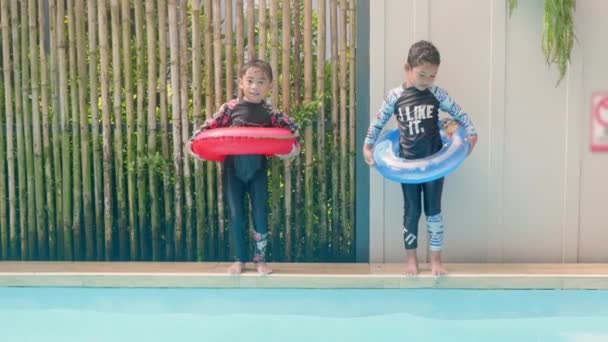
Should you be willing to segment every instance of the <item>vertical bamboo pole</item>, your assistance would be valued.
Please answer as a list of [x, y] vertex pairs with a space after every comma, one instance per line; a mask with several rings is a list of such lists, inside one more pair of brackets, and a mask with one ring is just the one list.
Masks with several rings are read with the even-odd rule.
[[[266, 0], [258, 0], [258, 29], [259, 45], [258, 43], [259, 49], [258, 58], [265, 60], [267, 53], [267, 28], [268, 26], [266, 13], [267, 9]], [[276, 17], [273, 18], [272, 14], [270, 14], [270, 20], [276, 19]]]
[[[290, 85], [291, 81], [290, 76], [290, 63], [292, 43], [291, 40], [291, 31], [290, 2], [283, 3], [282, 10], [282, 69], [281, 73], [282, 78], [281, 95], [282, 95], [281, 108], [284, 113], [289, 113], [291, 102]], [[292, 261], [292, 248], [293, 244], [292, 237], [292, 172], [291, 168], [292, 162], [290, 159], [283, 162], [284, 170], [284, 187], [285, 209], [285, 218], [284, 222], [285, 228], [284, 257], [285, 261]]]
[[165, 260], [172, 260], [174, 256], [173, 229], [172, 185], [171, 180], [172, 169], [170, 161], [171, 159], [170, 150], [167, 95], [167, 14], [167, 5], [165, 0], [158, 0], [158, 7], [159, 45], [159, 81], [160, 115], [161, 143], [162, 156], [164, 161], [163, 174], [164, 219]]
[[[225, 64], [226, 68], [225, 75], [226, 93], [224, 98], [227, 100], [232, 99], [234, 90], [233, 55], [233, 46], [234, 42], [233, 37], [233, 16], [232, 1], [225, 2], [225, 30], [224, 28], [225, 36]], [[224, 207], [223, 203], [218, 203], [222, 212]], [[220, 216], [223, 225], [224, 220], [224, 215]], [[223, 243], [222, 245], [230, 245], [230, 243]], [[223, 249], [225, 252], [226, 248]]]
[[44, 179], [41, 185], [43, 191], [45, 191], [45, 196], [42, 200], [46, 199], [46, 210], [41, 210], [43, 217], [42, 223], [39, 227], [39, 257], [44, 260], [53, 259], [54, 253], [53, 256], [49, 254], [49, 235], [47, 231], [54, 231], [55, 220], [54, 215], [54, 200], [52, 174], [52, 152], [49, 133], [49, 110], [48, 89], [49, 85], [48, 76], [47, 58], [48, 52], [45, 26], [49, 25], [48, 18], [48, 14], [43, 2], [38, 2], [39, 41], [40, 91], [40, 102], [42, 125], [42, 154], [44, 157]]
[[72, 138], [72, 161], [71, 161], [73, 180], [73, 214], [71, 220], [71, 228], [73, 236], [72, 246], [73, 250], [73, 258], [76, 260], [82, 260], [81, 229], [82, 197], [81, 157], [80, 136], [80, 118], [78, 96], [77, 58], [76, 53], [76, 17], [74, 12], [75, 8], [74, 0], [67, 0], [67, 6], [68, 14], [69, 60], [70, 100], [72, 111], [71, 116]]
[[[236, 3], [236, 58], [237, 64], [236, 68], [237, 78], [244, 63], [244, 21], [243, 0], [237, 0]], [[236, 94], [238, 96], [240, 96], [240, 91], [241, 90], [237, 89]]]
[[[9, 256], [8, 231], [7, 217], [6, 186], [6, 170], [5, 161], [0, 164], [0, 189], [1, 196], [0, 197], [0, 260], [6, 260]], [[0, 114], [0, 160], [6, 160], [5, 139], [6, 132], [1, 128], [7, 128], [5, 120], [6, 119], [2, 114], [6, 114], [6, 112]], [[8, 24], [5, 24], [0, 14], [0, 26], [2, 27], [6, 26], [8, 29]], [[5, 65], [4, 61], [7, 57], [3, 55], [3, 70], [6, 70], [6, 65], [10, 63], [10, 61]], [[6, 76], [2, 79], [6, 91]], [[3, 99], [4, 103], [8, 102], [6, 97]], [[3, 36], [1, 43], [6, 43]], [[0, 8], [3, 7], [3, 2], [0, 2]], [[5, 105], [5, 111], [6, 109], [6, 103]]]
[[319, 161], [317, 171], [318, 186], [320, 187], [318, 200], [319, 206], [319, 228], [318, 239], [319, 253], [321, 261], [327, 261], [328, 252], [327, 247], [327, 192], [326, 151], [325, 140], [326, 136], [325, 119], [325, 71], [326, 49], [326, 0], [318, 0], [318, 19], [317, 48], [316, 93], [320, 100], [319, 115], [317, 130], [318, 139], [317, 152]]
[[244, 63], [244, 17], [243, 0], [236, 0], [236, 55], [237, 65], [236, 69], [237, 71], [237, 77]]
[[[123, 134], [122, 121], [122, 70], [120, 51], [120, 37], [121, 33], [120, 26], [121, 22], [119, 0], [111, 0], [111, 24], [112, 56], [113, 94], [112, 109], [114, 120], [114, 150], [115, 162], [114, 166], [116, 190], [117, 216], [119, 260], [127, 260], [128, 246], [129, 241], [127, 228], [127, 211], [126, 192], [124, 180]], [[126, 68], [124, 73], [129, 73]]]
[[[314, 251], [313, 244], [313, 220], [314, 216], [313, 199], [313, 159], [313, 129], [312, 124], [308, 124], [305, 128], [304, 136], [305, 154], [305, 210], [306, 254], [307, 260], [312, 260]], [[304, 3], [304, 103], [307, 104], [312, 101], [312, 88], [313, 90], [312, 71], [312, 0], [305, 0]]]
[[339, 147], [338, 142], [339, 130], [338, 113], [338, 43], [337, 8], [338, 0], [330, 0], [330, 13], [331, 55], [331, 125], [332, 139], [331, 156], [333, 161], [331, 169], [332, 189], [331, 199], [332, 207], [332, 217], [331, 221], [332, 239], [331, 243], [332, 247], [332, 257], [335, 258], [339, 257], [339, 248], [340, 244], [339, 237], [339, 195], [338, 191], [339, 187], [339, 161], [337, 152]]
[[[212, 62], [213, 58], [213, 25], [212, 14], [213, 10], [212, 1], [204, 1], [205, 32], [204, 42], [205, 74], [205, 105], [207, 118], [212, 117], [214, 105], [213, 90], [213, 66]], [[209, 235], [208, 239], [209, 243], [209, 255], [211, 259], [215, 259], [216, 255], [216, 227], [214, 217], [215, 204], [216, 202], [214, 193], [215, 183], [214, 171], [215, 173], [214, 163], [207, 161], [206, 179], [207, 177], [207, 215], [206, 219], [208, 227]]]
[[148, 178], [145, 171], [151, 172], [149, 166], [145, 149], [146, 147], [146, 113], [144, 112], [145, 82], [145, 65], [144, 58], [145, 54], [144, 41], [144, 12], [142, 0], [135, 0], [134, 4], [135, 8], [136, 62], [137, 66], [136, 79], [136, 115], [137, 117], [136, 132], [137, 178], [138, 217], [139, 229], [138, 233], [140, 248], [140, 259], [147, 260], [150, 256], [149, 236], [150, 237], [149, 225], [148, 196]]
[[302, 11], [302, 0], [293, 0], [293, 15], [294, 37], [294, 100], [296, 105], [300, 105], [302, 98], [302, 91], [301, 87], [302, 79], [302, 67], [301, 58], [302, 38], [302, 27], [301, 23]]
[[[7, 221], [7, 202], [6, 193], [7, 189], [6, 178], [6, 169], [5, 162], [7, 155], [5, 143], [6, 133], [5, 129], [9, 128], [6, 124], [6, 117], [8, 110], [8, 103], [12, 101], [12, 97], [4, 97], [5, 112], [0, 113], [0, 158], [3, 162], [0, 163], [0, 193], [3, 196], [0, 196], [0, 260], [5, 260], [9, 258], [10, 253], [9, 246], [8, 231], [9, 227]], [[3, 80], [5, 95], [7, 87], [11, 96], [10, 89], [10, 74], [8, 78], [6, 73], [10, 67], [10, 57], [4, 54], [4, 49], [3, 52], [3, 66], [4, 74]], [[8, 30], [8, 23], [6, 23], [0, 14], [0, 25], [4, 31], [4, 29]], [[2, 37], [2, 47], [9, 43], [3, 35]], [[0, 4], [0, 12], [4, 6], [4, 0]], [[10, 105], [12, 112], [12, 102]]]
[[51, 128], [53, 156], [53, 176], [52, 180], [54, 187], [54, 191], [55, 197], [54, 201], [55, 205], [55, 224], [49, 227], [49, 247], [52, 259], [63, 259], [63, 239], [62, 220], [63, 216], [62, 183], [61, 150], [61, 135], [59, 123], [58, 82], [57, 30], [57, 0], [49, 0], [50, 36], [50, 66], [52, 123]]
[[72, 190], [72, 174], [73, 170], [72, 163], [72, 159], [70, 155], [70, 114], [68, 110], [69, 103], [68, 96], [67, 59], [66, 55], [67, 44], [65, 34], [65, 26], [63, 23], [65, 19], [65, 10], [63, 1], [57, 1], [57, 48], [59, 67], [59, 113], [61, 124], [61, 166], [63, 182], [62, 196], [63, 202], [63, 247], [65, 260], [73, 260], [72, 241]]
[[[37, 254], [38, 258], [44, 260], [48, 259], [48, 251], [45, 232], [44, 187], [43, 163], [42, 154], [42, 138], [39, 97], [40, 99], [39, 65], [40, 63], [37, 36], [37, 9], [35, 0], [28, 0], [29, 35], [30, 64], [31, 72], [31, 89], [33, 136], [34, 170], [34, 178], [36, 209]], [[1, 210], [3, 216], [6, 212]], [[4, 143], [1, 138], [0, 143]], [[3, 176], [5, 172], [0, 172]], [[3, 217], [1, 222], [5, 222]], [[4, 167], [4, 163], [2, 163], [2, 168]], [[6, 193], [2, 192], [3, 196]]]
[[21, 259], [27, 259], [27, 193], [25, 157], [25, 151], [23, 133], [23, 114], [21, 74], [21, 61], [19, 57], [20, 52], [19, 21], [18, 5], [16, 0], [11, 0], [11, 24], [12, 34], [13, 56], [14, 65], [13, 70], [14, 84], [15, 90], [14, 94], [15, 118], [15, 133], [17, 146], [17, 171], [18, 175], [17, 180], [18, 189], [19, 227], [20, 254]]
[[[213, 49], [214, 55], [215, 105], [216, 110], [220, 108], [224, 100], [223, 93], [221, 89], [222, 85], [222, 80], [221, 71], [222, 65], [221, 60], [222, 56], [221, 35], [221, 23], [220, 0], [213, 0], [213, 7], [212, 11], [213, 21]], [[218, 229], [217, 233], [218, 253], [218, 258], [223, 259], [226, 248], [224, 239], [225, 233], [224, 208], [223, 199], [223, 187], [222, 176], [223, 168], [221, 164], [218, 164], [217, 171], [217, 187]]]
[[105, 235], [105, 228], [104, 215], [105, 211], [103, 198], [103, 178], [101, 154], [100, 146], [99, 121], [99, 104], [98, 81], [97, 68], [99, 64], [98, 51], [98, 19], [98, 11], [95, 0], [88, 0], [87, 6], [88, 20], [89, 64], [90, 97], [91, 113], [91, 139], [93, 167], [93, 180], [95, 216], [96, 250], [96, 256], [97, 260], [105, 260], [105, 245], [104, 241]]
[[93, 226], [94, 222], [92, 198], [92, 180], [91, 176], [92, 172], [90, 160], [89, 145], [89, 131], [88, 108], [86, 101], [87, 73], [86, 66], [84, 17], [85, 13], [84, 0], [76, 0], [76, 33], [78, 76], [78, 98], [80, 111], [79, 115], [80, 131], [80, 151], [76, 151], [80, 154], [81, 161], [83, 212], [83, 230], [85, 238], [85, 252], [84, 257], [88, 260], [93, 260], [95, 251]]
[[354, 259], [355, 235], [355, 191], [355, 122], [356, 118], [355, 105], [355, 92], [356, 76], [355, 72], [356, 54], [356, 0], [349, 0], [349, 98], [349, 116], [349, 149], [348, 153], [349, 159], [349, 190], [350, 194], [349, 199], [349, 208], [348, 215], [350, 224], [349, 245], [349, 257]]
[[348, 113], [347, 112], [347, 86], [348, 88], [347, 75], [348, 71], [347, 66], [347, 53], [346, 49], [347, 37], [346, 29], [347, 9], [347, 0], [340, 0], [340, 12], [338, 17], [339, 25], [339, 78], [340, 92], [339, 96], [340, 100], [340, 114], [339, 118], [340, 122], [340, 220], [341, 225], [340, 242], [341, 244], [346, 242], [347, 216], [348, 201], [346, 185], [348, 181], [347, 177], [348, 173], [348, 160], [347, 151], [348, 147], [347, 134]]
[[6, 128], [6, 151], [8, 190], [8, 203], [9, 219], [8, 224], [9, 234], [9, 243], [3, 243], [3, 251], [5, 251], [4, 245], [11, 249], [7, 256], [13, 259], [18, 257], [17, 221], [16, 208], [17, 204], [15, 184], [16, 184], [15, 170], [14, 139], [13, 129], [14, 125], [14, 115], [12, 101], [13, 97], [12, 80], [11, 74], [12, 70], [10, 55], [9, 20], [8, 0], [1, 0], [2, 37], [3, 63], [5, 94]]
[[[298, 109], [301, 104], [302, 96], [301, 84], [302, 78], [301, 47], [302, 43], [301, 10], [301, 0], [293, 0], [293, 5], [294, 11], [293, 15], [294, 27], [294, 56], [293, 60], [294, 66], [294, 76], [293, 74], [294, 86], [293, 98], [294, 100], [293, 107]], [[302, 183], [302, 157], [299, 155], [294, 158], [295, 164], [295, 214], [294, 223], [296, 248], [295, 252], [297, 261], [302, 259], [302, 239], [303, 228], [301, 216], [303, 206]]]
[[[190, 73], [188, 59], [189, 53], [188, 49], [187, 10], [187, 0], [181, 0], [179, 20], [180, 58], [180, 90], [181, 98], [180, 102], [181, 108], [181, 147], [185, 146], [190, 137], [189, 102], [189, 75]], [[194, 230], [193, 226], [194, 212], [192, 190], [191, 162], [188, 154], [183, 153], [183, 172], [185, 208], [186, 217], [185, 224], [185, 238], [186, 260], [190, 261], [194, 259], [194, 243], [193, 236]]]
[[[281, 234], [279, 226], [280, 221], [280, 175], [279, 164], [277, 160], [271, 160], [271, 182], [272, 186], [271, 195], [271, 208], [270, 225], [269, 230], [272, 235], [272, 246], [273, 260], [278, 261], [280, 257]], [[270, 65], [275, 75], [278, 75], [279, 66], [278, 51], [278, 0], [270, 0]], [[278, 107], [279, 103], [279, 80], [277, 76], [273, 83], [272, 90], [271, 99], [273, 107]]]
[[145, 4], [146, 18], [147, 44], [148, 70], [148, 78], [147, 82], [148, 88], [148, 109], [147, 113], [148, 117], [148, 152], [149, 170], [148, 170], [150, 194], [150, 219], [152, 254], [152, 260], [156, 261], [160, 260], [161, 255], [160, 244], [160, 212], [160, 201], [158, 188], [157, 173], [155, 165], [156, 152], [156, 133], [157, 119], [156, 121], [157, 101], [156, 97], [157, 89], [156, 50], [156, 39], [155, 32], [158, 28], [155, 24], [157, 12], [154, 6], [154, 0], [146, 0]]
[[[200, 2], [194, 1], [192, 4], [192, 76], [193, 74], [192, 91], [193, 115], [195, 128], [202, 124], [202, 119], [201, 86], [202, 82], [201, 53], [201, 24], [200, 19], [201, 13]], [[205, 197], [203, 163], [194, 161], [195, 173], [194, 181], [195, 185], [196, 217], [196, 242], [195, 246], [196, 252], [196, 261], [202, 261], [205, 257], [205, 234], [204, 230], [205, 226]]]
[[233, 48], [234, 44], [233, 33], [233, 14], [232, 1], [226, 1], [225, 4], [225, 50], [226, 80], [225, 79], [226, 87], [226, 94], [225, 99], [227, 100], [232, 99], [234, 90], [234, 81]]
[[111, 125], [110, 109], [109, 86], [109, 51], [107, 20], [107, 0], [98, 0], [98, 7], [99, 38], [100, 58], [100, 72], [101, 94], [102, 116], [102, 132], [103, 164], [104, 212], [104, 225], [105, 258], [107, 261], [114, 259], [113, 236], [113, 193], [112, 170]]
[[126, 116], [126, 143], [127, 159], [126, 163], [127, 167], [127, 197], [128, 219], [128, 228], [130, 259], [134, 261], [139, 259], [139, 247], [137, 195], [137, 185], [135, 177], [136, 173], [136, 153], [134, 141], [135, 137], [135, 120], [133, 104], [133, 94], [131, 46], [131, 6], [129, 0], [121, 0], [122, 39], [123, 65], [125, 71], [124, 76], [124, 87], [125, 95], [124, 99]]
[[183, 255], [182, 244], [183, 240], [182, 231], [183, 226], [182, 209], [182, 185], [181, 181], [183, 173], [182, 169], [183, 165], [182, 152], [182, 146], [180, 138], [181, 134], [180, 101], [179, 47], [177, 17], [177, 7], [176, 0], [169, 0], [168, 5], [169, 33], [171, 77], [172, 99], [173, 137], [173, 152], [174, 172], [175, 183], [174, 187], [175, 198], [174, 202], [175, 206], [175, 231], [174, 248], [176, 260], [181, 260]]
[[248, 37], [247, 41], [248, 53], [247, 60], [251, 60], [256, 58], [255, 41], [255, 4], [254, 0], [247, 0], [247, 23], [248, 33], [247, 37]]
[[29, 63], [30, 59], [28, 51], [29, 45], [28, 20], [28, 13], [27, 2], [23, 1], [20, 6], [21, 14], [21, 38], [22, 91], [23, 111], [23, 132], [26, 172], [26, 179], [27, 191], [21, 195], [26, 196], [27, 207], [21, 210], [27, 210], [27, 259], [32, 260], [36, 254], [37, 231], [36, 212], [35, 189], [34, 160], [32, 141], [32, 132], [31, 103], [30, 99], [31, 91], [31, 85], [29, 67]]
[[61, 135], [62, 177], [62, 212], [63, 210], [62, 223], [63, 233], [61, 245], [64, 253], [63, 260], [73, 260], [72, 243], [72, 228], [71, 224], [72, 218], [72, 183], [69, 127], [70, 119], [68, 96], [67, 64], [66, 51], [67, 47], [64, 22], [65, 18], [65, 10], [63, 1], [57, 1], [57, 42], [59, 69], [59, 110]]

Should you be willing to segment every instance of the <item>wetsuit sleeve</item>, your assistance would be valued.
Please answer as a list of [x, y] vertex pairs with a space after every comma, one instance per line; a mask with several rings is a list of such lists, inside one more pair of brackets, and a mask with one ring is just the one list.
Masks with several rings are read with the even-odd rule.
[[468, 136], [477, 136], [476, 130], [469, 116], [448, 94], [445, 90], [436, 86], [432, 86], [434, 87], [429, 88], [439, 102], [439, 107], [441, 110], [446, 112], [450, 115], [457, 121], [460, 126], [464, 127], [466, 132]]
[[299, 144], [300, 140], [300, 127], [294, 119], [290, 117], [286, 114], [279, 111], [274, 110], [270, 109], [271, 123], [272, 126], [275, 127], [287, 128], [293, 133]]
[[195, 135], [200, 132], [210, 129], [224, 127], [229, 126], [230, 112], [228, 109], [228, 103], [224, 103], [220, 108], [213, 116], [205, 120], [204, 122], [198, 129], [195, 133]]
[[391, 91], [386, 95], [384, 100], [379, 110], [376, 114], [376, 118], [372, 121], [368, 129], [366, 137], [364, 141], [365, 144], [373, 145], [376, 141], [385, 125], [394, 113], [395, 105], [397, 101], [397, 95], [395, 91]]

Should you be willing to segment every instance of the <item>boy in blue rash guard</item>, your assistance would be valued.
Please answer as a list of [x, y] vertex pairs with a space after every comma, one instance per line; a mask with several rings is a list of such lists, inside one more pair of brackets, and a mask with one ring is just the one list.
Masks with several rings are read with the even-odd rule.
[[[471, 153], [477, 141], [477, 133], [468, 115], [452, 99], [445, 90], [433, 84], [440, 64], [440, 54], [434, 45], [427, 41], [419, 41], [411, 46], [405, 66], [405, 82], [387, 93], [375, 120], [370, 125], [363, 147], [364, 160], [368, 165], [373, 166], [372, 148], [386, 122], [395, 114], [400, 132], [400, 156], [407, 159], [418, 159], [427, 157], [439, 151], [442, 146], [439, 121], [439, 109], [448, 113], [466, 130]], [[437, 277], [446, 273], [441, 256], [443, 241], [443, 221], [441, 211], [441, 200], [444, 178], [421, 184], [401, 184], [404, 200], [403, 237], [406, 251], [406, 274], [410, 276], [418, 275], [418, 262], [416, 252], [418, 236], [418, 224], [422, 209], [421, 204], [422, 198], [425, 213], [431, 256], [431, 273]]]

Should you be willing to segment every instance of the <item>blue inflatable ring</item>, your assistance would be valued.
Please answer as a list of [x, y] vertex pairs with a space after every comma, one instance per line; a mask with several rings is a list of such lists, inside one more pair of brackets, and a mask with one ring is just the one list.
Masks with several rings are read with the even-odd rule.
[[443, 144], [442, 148], [436, 153], [428, 157], [414, 160], [410, 160], [399, 157], [399, 137], [400, 133], [398, 129], [394, 129], [390, 130], [379, 138], [374, 147], [373, 156], [376, 169], [387, 179], [400, 183], [416, 184], [428, 182], [441, 178], [455, 170], [464, 161], [468, 154], [470, 146], [466, 139], [467, 135], [463, 127], [458, 127], [449, 140], [444, 129], [441, 129], [441, 137]]

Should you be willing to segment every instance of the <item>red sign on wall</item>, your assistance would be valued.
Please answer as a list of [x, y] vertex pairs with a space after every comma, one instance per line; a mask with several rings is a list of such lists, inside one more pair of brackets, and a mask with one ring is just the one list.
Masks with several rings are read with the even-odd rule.
[[591, 131], [590, 136], [591, 150], [594, 152], [608, 152], [608, 93], [596, 93], [592, 95]]

